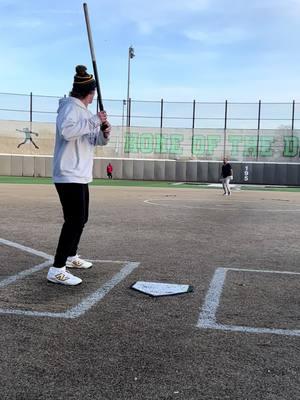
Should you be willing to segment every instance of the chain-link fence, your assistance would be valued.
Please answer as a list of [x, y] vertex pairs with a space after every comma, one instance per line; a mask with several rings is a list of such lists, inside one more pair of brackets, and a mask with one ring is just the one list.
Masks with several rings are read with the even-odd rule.
[[[293, 101], [286, 103], [266, 103], [259, 101], [255, 103], [211, 102], [183, 102], [155, 101], [121, 100], [105, 99], [104, 104], [114, 129], [110, 144], [104, 149], [97, 149], [97, 155], [106, 155], [118, 157], [151, 158], [196, 159], [219, 160], [225, 155], [234, 160], [257, 160], [281, 162], [299, 162], [300, 114], [300, 104]], [[18, 152], [34, 154], [38, 151], [42, 154], [52, 154], [53, 150], [56, 118], [59, 96], [46, 96], [31, 94], [0, 93], [0, 138], [1, 152], [7, 153]], [[29, 146], [18, 146], [22, 139], [22, 135], [30, 137], [30, 132], [37, 132], [39, 136], [33, 136], [33, 140], [40, 143], [39, 149]], [[97, 112], [97, 103], [95, 100], [90, 108], [92, 112]], [[32, 144], [29, 139], [25, 144]]]
[[[162, 100], [158, 101], [149, 101], [129, 100], [129, 104], [124, 100], [118, 100], [104, 99], [105, 107], [114, 125], [121, 126], [172, 128], [186, 128], [195, 129], [199, 128], [210, 129], [279, 129], [283, 128], [294, 129], [300, 129], [300, 104], [293, 101], [286, 103], [266, 103], [259, 101], [255, 103], [239, 103], [226, 101], [222, 102], [171, 102]], [[47, 96], [30, 94], [0, 93], [0, 120], [15, 120], [43, 122], [55, 122], [59, 96]], [[96, 100], [91, 109], [96, 111]]]

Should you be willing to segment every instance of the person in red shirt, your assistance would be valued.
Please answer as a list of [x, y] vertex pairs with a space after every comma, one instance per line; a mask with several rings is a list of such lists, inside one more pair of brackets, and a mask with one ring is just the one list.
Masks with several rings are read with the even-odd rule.
[[112, 178], [113, 167], [111, 163], [110, 162], [107, 166], [107, 176], [109, 179], [113, 179]]

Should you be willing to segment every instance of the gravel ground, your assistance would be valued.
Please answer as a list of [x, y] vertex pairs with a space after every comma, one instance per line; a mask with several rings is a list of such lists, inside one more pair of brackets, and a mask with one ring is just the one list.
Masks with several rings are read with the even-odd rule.
[[[217, 322], [221, 324], [285, 330], [292, 333], [300, 330], [300, 300], [299, 235], [300, 195], [296, 193], [244, 191], [223, 198], [221, 190], [158, 188], [91, 187], [90, 219], [84, 231], [80, 246], [80, 255], [96, 261], [91, 270], [77, 272], [84, 282], [79, 286], [70, 288], [46, 282], [46, 268], [1, 287], [1, 281], [44, 262], [44, 258], [0, 242], [0, 373], [1, 400], [69, 399], [138, 400], [197, 400], [201, 399], [260, 400], [298, 400], [300, 396], [300, 337], [267, 333], [234, 332], [196, 327], [213, 275], [218, 267], [292, 272], [296, 275], [228, 270], [216, 316]], [[52, 255], [55, 251], [63, 216], [53, 185], [12, 185], [0, 184], [1, 206], [1, 238]], [[83, 301], [116, 275], [124, 265], [113, 261], [129, 261], [141, 264], [81, 316], [71, 319], [38, 316], [38, 312], [63, 313]], [[130, 289], [131, 284], [138, 280], [188, 284], [194, 287], [194, 292], [176, 296], [153, 298]], [[4, 314], [2, 310], [20, 310], [21, 314]]]

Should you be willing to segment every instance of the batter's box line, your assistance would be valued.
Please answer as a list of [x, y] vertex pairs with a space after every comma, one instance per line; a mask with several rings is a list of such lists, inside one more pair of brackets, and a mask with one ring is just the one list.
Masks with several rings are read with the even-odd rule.
[[197, 325], [198, 328], [212, 329], [226, 331], [240, 332], [245, 333], [268, 334], [273, 334], [291, 336], [300, 336], [300, 330], [294, 330], [270, 328], [259, 328], [246, 326], [219, 324], [216, 320], [216, 315], [220, 300], [227, 272], [228, 270], [245, 272], [266, 273], [296, 275], [300, 275], [300, 273], [295, 272], [283, 271], [261, 270], [250, 269], [228, 268], [220, 267], [222, 268], [217, 268], [213, 277], [202, 308]]
[[80, 303], [66, 311], [61, 313], [49, 312], [45, 311], [45, 312], [32, 311], [19, 309], [0, 309], [0, 314], [9, 314], [30, 316], [37, 317], [44, 317], [61, 318], [70, 319], [77, 318], [81, 316], [92, 307], [97, 303], [104, 298], [106, 294], [110, 292], [114, 287], [128, 276], [131, 272], [139, 266], [140, 262], [127, 262], [123, 268], [108, 281], [105, 283], [97, 290], [90, 295], [84, 298]]
[[[90, 260], [95, 262], [112, 263], [121, 264], [125, 266], [108, 281], [103, 284], [99, 289], [83, 299], [80, 303], [66, 311], [58, 313], [52, 312], [43, 312], [19, 309], [4, 309], [0, 308], [0, 314], [9, 314], [30, 316], [37, 317], [42, 317], [63, 318], [68, 319], [77, 318], [82, 315], [97, 303], [104, 298], [106, 294], [110, 292], [113, 288], [130, 274], [139, 266], [139, 262], [112, 260]], [[53, 257], [47, 254], [5, 239], [0, 238], [0, 243], [4, 244], [47, 259], [44, 262], [26, 270], [20, 272], [1, 281], [0, 282], [0, 289], [9, 285], [19, 280], [43, 269], [49, 266], [53, 261]]]

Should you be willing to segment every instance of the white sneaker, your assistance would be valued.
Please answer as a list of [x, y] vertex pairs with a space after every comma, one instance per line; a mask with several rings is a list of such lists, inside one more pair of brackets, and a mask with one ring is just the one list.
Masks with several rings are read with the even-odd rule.
[[74, 286], [80, 284], [83, 280], [69, 273], [66, 269], [66, 267], [61, 268], [51, 267], [50, 266], [47, 276], [47, 280], [53, 283], [56, 283], [66, 285]]
[[76, 255], [72, 257], [68, 257], [66, 264], [67, 267], [70, 268], [88, 269], [88, 268], [92, 267], [93, 264], [80, 258], [80, 256], [76, 254]]

